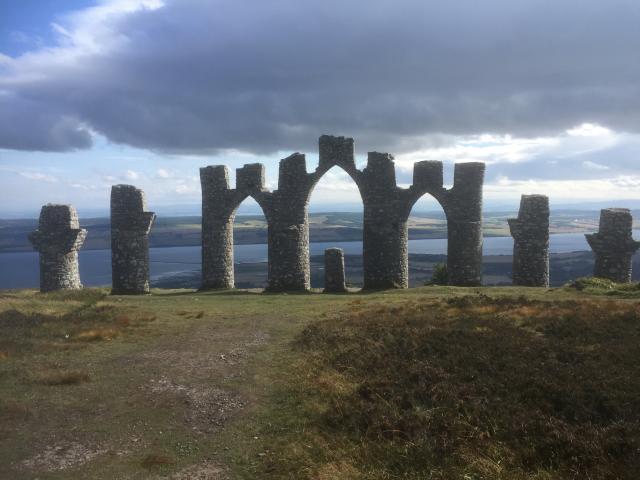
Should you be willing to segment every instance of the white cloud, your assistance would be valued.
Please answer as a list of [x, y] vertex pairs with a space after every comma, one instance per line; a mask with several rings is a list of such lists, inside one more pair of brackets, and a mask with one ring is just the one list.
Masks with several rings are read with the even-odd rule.
[[602, 171], [609, 170], [609, 167], [592, 161], [586, 161], [582, 162], [582, 165], [586, 168], [592, 170]]
[[164, 179], [166, 179], [170, 178], [170, 176], [169, 172], [165, 169], [158, 169], [156, 172], [157, 177]]
[[31, 180], [42, 181], [50, 183], [54, 183], [59, 180], [55, 177], [41, 172], [29, 171], [23, 171], [18, 174], [23, 177]]
[[631, 176], [620, 176], [607, 179], [567, 180], [515, 180], [503, 179], [498, 182], [493, 182], [485, 185], [484, 192], [485, 198], [489, 200], [509, 200], [517, 198], [522, 194], [531, 194], [536, 193], [548, 195], [553, 203], [558, 201], [597, 200], [636, 200], [640, 198], [640, 174]]
[[397, 155], [396, 164], [399, 169], [412, 170], [415, 161], [431, 159], [447, 162], [468, 161], [479, 161], [487, 163], [488, 165], [500, 163], [516, 163], [526, 161], [539, 154], [560, 144], [561, 139], [557, 137], [519, 138], [508, 135], [503, 136], [483, 134], [464, 137], [450, 137], [448, 146], [421, 149], [405, 154]]
[[609, 129], [600, 125], [591, 123], [585, 123], [567, 130], [566, 132], [569, 136], [578, 137], [590, 137], [610, 135], [612, 134], [612, 131]]
[[127, 180], [137, 180], [140, 176], [138, 172], [132, 170], [128, 170], [125, 172], [125, 176]]
[[96, 190], [99, 188], [95, 185], [91, 184], [87, 184], [75, 182], [72, 182], [68, 183], [69, 186], [75, 189], [86, 191], [91, 191]]
[[174, 188], [175, 193], [182, 195], [190, 195], [198, 193], [199, 191], [195, 186], [184, 184], [179, 184]]

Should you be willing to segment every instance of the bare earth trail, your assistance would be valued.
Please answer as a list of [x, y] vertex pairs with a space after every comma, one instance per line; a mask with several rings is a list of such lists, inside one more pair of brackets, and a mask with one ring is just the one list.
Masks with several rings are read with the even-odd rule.
[[91, 293], [39, 295], [33, 292], [5, 293], [0, 300], [0, 326], [4, 337], [0, 343], [2, 393], [0, 397], [0, 478], [230, 478], [225, 462], [230, 450], [228, 425], [247, 415], [257, 402], [256, 359], [258, 355], [263, 366], [290, 340], [290, 333], [301, 326], [287, 314], [269, 310], [272, 297], [242, 292], [222, 295], [173, 292], [144, 297], [111, 297], [95, 291]]

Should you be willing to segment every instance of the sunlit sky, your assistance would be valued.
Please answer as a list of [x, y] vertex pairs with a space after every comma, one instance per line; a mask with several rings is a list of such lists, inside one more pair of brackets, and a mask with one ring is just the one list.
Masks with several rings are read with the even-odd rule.
[[[277, 162], [297, 150], [307, 154], [308, 171], [317, 165], [317, 138], [323, 133], [355, 137], [359, 165], [365, 165], [367, 151], [386, 151], [395, 155], [398, 183], [410, 185], [413, 162], [428, 159], [445, 161], [445, 178], [450, 184], [454, 161], [486, 161], [486, 206], [516, 205], [521, 193], [546, 193], [554, 204], [634, 205], [640, 198], [640, 57], [640, 3], [635, 0], [495, 1], [453, 0], [449, 2], [354, 0], [348, 3], [335, 1], [118, 0], [90, 1], [17, 0], [0, 2], [0, 216], [35, 215], [44, 202], [73, 203], [82, 212], [107, 210], [110, 185], [127, 182], [145, 189], [151, 210], [183, 205], [197, 207], [200, 201], [199, 166], [225, 163], [233, 171], [246, 163], [265, 162], [269, 187], [277, 185]], [[334, 168], [318, 186], [312, 198], [314, 209], [350, 209], [360, 201], [355, 186], [345, 174]]]

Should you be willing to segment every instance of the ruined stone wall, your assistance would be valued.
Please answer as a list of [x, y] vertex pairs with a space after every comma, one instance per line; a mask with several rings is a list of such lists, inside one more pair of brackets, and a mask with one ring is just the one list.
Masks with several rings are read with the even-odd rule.
[[595, 255], [594, 276], [609, 279], [616, 282], [627, 283], [631, 281], [632, 265], [632, 256], [640, 246], [640, 242], [632, 240], [632, 215], [628, 209], [618, 208], [601, 209], [599, 228], [598, 233], [586, 234], [585, 236]]
[[337, 163], [355, 169], [353, 157], [353, 140], [341, 138], [330, 141], [333, 137], [322, 137], [320, 143], [320, 163], [317, 170], [311, 174], [306, 171], [306, 159], [304, 155], [296, 153], [280, 161], [278, 188], [271, 192], [264, 189], [264, 167], [259, 164], [246, 165], [236, 171], [236, 189], [230, 188], [226, 172], [223, 181], [216, 180], [212, 172], [226, 170], [224, 166], [212, 166], [201, 169], [201, 177], [203, 201], [203, 288], [233, 288], [233, 222], [237, 209], [243, 200], [250, 196], [261, 206], [268, 224], [268, 291], [302, 291], [310, 289], [308, 203], [313, 187], [325, 172]]
[[42, 207], [40, 214], [38, 229], [29, 235], [29, 239], [39, 253], [40, 275], [40, 291], [45, 292], [66, 289], [78, 289], [82, 288], [79, 271], [78, 256], [78, 250], [83, 246], [87, 231], [79, 228], [79, 222], [76, 210], [73, 206], [48, 204]]
[[549, 200], [547, 196], [541, 195], [522, 195], [519, 212], [517, 218], [508, 220], [511, 234], [514, 240], [513, 259], [513, 285], [549, 287]]
[[149, 292], [149, 241], [148, 236], [155, 217], [155, 213], [145, 211], [146, 205], [144, 194], [140, 189], [130, 185], [114, 185], [111, 191], [111, 239], [112, 261], [112, 294], [143, 294]]
[[237, 170], [236, 189], [230, 189], [225, 166], [212, 166], [201, 169], [203, 204], [203, 288], [231, 288], [233, 284], [233, 221], [237, 208], [246, 197], [251, 196], [261, 205], [268, 223], [269, 260], [268, 289], [274, 291], [310, 289], [308, 206], [313, 188], [326, 172], [334, 166], [342, 168], [356, 182], [363, 201], [364, 218], [363, 235], [364, 289], [406, 288], [408, 284], [407, 222], [412, 206], [425, 192], [433, 195], [443, 206], [449, 222], [449, 259], [450, 277], [452, 285], [479, 285], [481, 280], [482, 240], [482, 187], [484, 175], [484, 163], [456, 164], [454, 186], [448, 190], [442, 186], [442, 164], [438, 162], [419, 162], [414, 168], [414, 185], [407, 189], [396, 186], [394, 159], [387, 153], [369, 152], [367, 166], [362, 170], [356, 169], [353, 138], [325, 136], [319, 138], [319, 164], [314, 172], [307, 172], [305, 155], [296, 153], [280, 161], [278, 188], [271, 192], [264, 189], [264, 171], [261, 165], [249, 165]]

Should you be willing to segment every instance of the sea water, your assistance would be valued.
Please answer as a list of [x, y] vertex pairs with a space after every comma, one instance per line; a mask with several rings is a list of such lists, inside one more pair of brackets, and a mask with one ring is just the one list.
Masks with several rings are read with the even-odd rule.
[[[150, 248], [150, 272], [152, 284], [154, 280], [199, 270], [201, 261], [201, 248], [196, 246]], [[38, 252], [12, 252], [0, 254], [0, 289], [37, 288], [39, 284]], [[104, 250], [79, 250], [80, 271], [82, 282], [85, 286], [111, 285], [111, 253], [109, 249]], [[590, 250], [583, 233], [550, 235], [550, 253], [562, 253]], [[262, 244], [234, 245], [234, 263], [258, 263], [267, 261], [267, 244]], [[447, 239], [419, 239], [409, 241], [409, 253], [422, 254], [447, 254]], [[513, 241], [511, 237], [484, 237], [483, 255], [512, 255]], [[362, 242], [319, 242], [310, 244], [310, 255], [321, 255], [326, 248], [335, 247], [342, 248], [347, 255], [352, 254], [358, 255], [362, 253]], [[640, 238], [640, 230], [634, 230], [634, 238]]]

